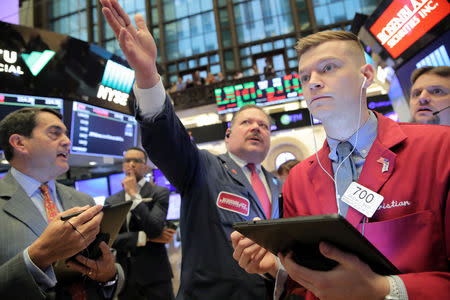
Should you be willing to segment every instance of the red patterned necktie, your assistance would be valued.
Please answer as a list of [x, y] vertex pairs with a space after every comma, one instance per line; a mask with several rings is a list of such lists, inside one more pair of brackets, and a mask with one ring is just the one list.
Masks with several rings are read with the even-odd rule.
[[249, 163], [248, 165], [247, 163], [247, 167], [251, 172], [251, 184], [255, 192], [256, 193], [263, 208], [267, 219], [271, 219], [271, 204], [265, 187], [260, 177], [257, 172], [254, 164], [253, 163]]
[[56, 216], [59, 212], [59, 211], [52, 199], [50, 194], [48, 185], [46, 184], [42, 184], [39, 188], [44, 197], [44, 203], [48, 222], [50, 223]]

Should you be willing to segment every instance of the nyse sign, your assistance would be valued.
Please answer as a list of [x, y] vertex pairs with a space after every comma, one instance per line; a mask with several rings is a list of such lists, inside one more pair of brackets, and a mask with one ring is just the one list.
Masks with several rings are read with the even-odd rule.
[[447, 16], [450, 10], [450, 5], [447, 0], [394, 0], [378, 19], [370, 28], [370, 30], [391, 55], [396, 58], [441, 20]]
[[0, 49], [0, 72], [7, 73], [11, 73], [17, 75], [22, 75], [24, 74], [19, 65], [16, 65], [17, 61], [18, 53], [15, 51], [8, 50], [4, 49]]
[[97, 94], [97, 98], [98, 98], [124, 106], [128, 106], [127, 105], [129, 94], [113, 89], [109, 87], [106, 87], [102, 85], [99, 85], [99, 88]]

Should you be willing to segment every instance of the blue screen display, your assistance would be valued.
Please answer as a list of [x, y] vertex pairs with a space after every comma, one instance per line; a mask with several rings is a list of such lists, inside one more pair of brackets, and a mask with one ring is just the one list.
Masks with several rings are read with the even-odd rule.
[[108, 156], [118, 158], [122, 158], [125, 152], [128, 148], [136, 146], [137, 138], [137, 122], [133, 116], [128, 115], [79, 102], [74, 101], [72, 107], [71, 138], [72, 144], [70, 153], [74, 154], [100, 156]]
[[118, 173], [116, 174], [112, 174], [108, 176], [109, 180], [110, 195], [113, 195], [117, 193], [123, 189], [122, 185], [122, 181], [125, 177], [126, 176], [125, 173]]
[[96, 204], [102, 204], [103, 206], [105, 200], [109, 195], [108, 181], [106, 177], [98, 177], [100, 178], [95, 178], [83, 180], [75, 181], [75, 188], [76, 190], [87, 194], [91, 196], [95, 200]]

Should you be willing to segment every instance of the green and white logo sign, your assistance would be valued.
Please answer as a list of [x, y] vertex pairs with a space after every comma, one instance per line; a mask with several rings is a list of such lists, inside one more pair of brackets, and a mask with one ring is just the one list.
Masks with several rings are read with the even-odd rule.
[[46, 50], [43, 52], [32, 51], [30, 54], [21, 54], [22, 57], [33, 75], [33, 76], [37, 76], [40, 72], [47, 64], [50, 60], [55, 54], [55, 52], [50, 50]]

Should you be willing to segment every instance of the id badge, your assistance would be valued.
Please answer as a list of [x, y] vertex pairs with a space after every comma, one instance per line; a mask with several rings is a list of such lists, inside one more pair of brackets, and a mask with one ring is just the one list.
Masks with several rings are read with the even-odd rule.
[[384, 198], [383, 196], [355, 182], [352, 182], [347, 189], [342, 197], [342, 201], [349, 205], [367, 217], [371, 218], [379, 206], [382, 202]]

